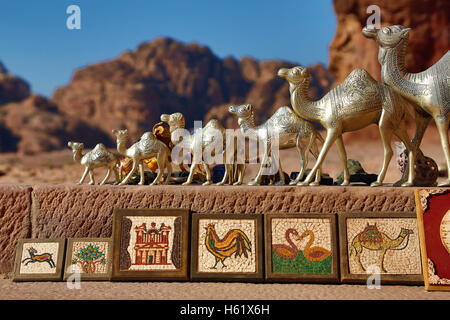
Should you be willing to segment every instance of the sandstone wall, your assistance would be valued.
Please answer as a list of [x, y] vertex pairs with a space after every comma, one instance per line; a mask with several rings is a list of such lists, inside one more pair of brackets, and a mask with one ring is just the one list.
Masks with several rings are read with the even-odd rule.
[[202, 213], [272, 213], [276, 212], [297, 213], [315, 212], [320, 213], [338, 213], [352, 211], [374, 211], [413, 212], [415, 208], [413, 189], [385, 187], [378, 188], [362, 187], [339, 187], [327, 186], [317, 187], [263, 186], [259, 187], [239, 186], [234, 187], [200, 186], [128, 186], [124, 187], [114, 186], [36, 185], [31, 186], [9, 185], [0, 185], [0, 245], [3, 253], [0, 257], [0, 273], [10, 273], [13, 268], [17, 239], [24, 237], [44, 238], [95, 237], [110, 237], [112, 230], [112, 216], [114, 208], [183, 208]]

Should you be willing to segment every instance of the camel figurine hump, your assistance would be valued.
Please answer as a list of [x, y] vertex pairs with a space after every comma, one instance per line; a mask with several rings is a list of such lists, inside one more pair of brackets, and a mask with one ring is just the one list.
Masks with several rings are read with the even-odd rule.
[[[378, 60], [381, 65], [381, 80], [407, 100], [414, 106], [416, 118], [416, 130], [414, 140], [414, 157], [419, 151], [419, 147], [427, 127], [431, 118], [435, 120], [436, 125], [439, 132], [442, 149], [445, 157], [447, 167], [450, 168], [450, 146], [448, 132], [450, 121], [450, 51], [448, 51], [440, 60], [423, 72], [415, 73], [408, 73], [405, 67], [405, 58], [411, 29], [400, 25], [383, 27], [379, 29], [364, 27], [362, 32], [365, 37], [375, 40], [379, 46]], [[450, 186], [450, 170], [447, 179], [438, 185], [442, 186]]]
[[159, 184], [164, 173], [164, 170], [167, 169], [167, 177], [164, 183], [167, 184], [171, 181], [172, 166], [169, 160], [170, 150], [168, 146], [157, 138], [152, 132], [146, 132], [141, 136], [140, 140], [133, 144], [131, 147], [127, 148], [128, 138], [128, 130], [112, 130], [112, 133], [116, 136], [117, 144], [117, 149], [120, 154], [133, 160], [132, 169], [119, 185], [127, 184], [133, 173], [139, 168], [140, 176], [140, 180], [139, 185], [143, 185], [145, 182], [143, 160], [155, 157], [158, 165], [158, 173], [151, 185]]
[[[347, 157], [342, 138], [343, 133], [364, 128], [371, 124], [378, 124], [384, 148], [384, 154], [383, 165], [377, 180], [371, 186], [378, 186], [382, 184], [393, 153], [391, 146], [391, 140], [393, 133], [404, 143], [409, 152], [409, 156], [413, 157], [413, 148], [407, 133], [404, 117], [406, 110], [406, 102], [387, 85], [376, 82], [364, 69], [357, 69], [351, 72], [345, 81], [329, 92], [321, 99], [317, 101], [312, 101], [308, 94], [311, 77], [307, 68], [301, 66], [297, 66], [289, 69], [283, 68], [278, 71], [278, 75], [288, 81], [291, 99], [291, 104], [296, 114], [303, 119], [320, 123], [327, 131], [326, 140], [314, 167], [308, 175], [302, 185], [310, 184], [314, 175], [322, 164], [331, 145], [335, 142], [344, 171], [344, 180], [342, 185], [348, 185], [350, 177], [347, 164]], [[414, 169], [409, 171], [408, 181], [402, 186], [412, 186], [414, 178]], [[411, 168], [414, 163], [409, 163]]]
[[[261, 140], [265, 145], [265, 152], [257, 176], [248, 185], [260, 184], [263, 171], [263, 167], [269, 158], [273, 140], [277, 139], [278, 149], [286, 149], [296, 147], [300, 155], [301, 163], [301, 169], [297, 177], [291, 184], [298, 184], [303, 177], [308, 161], [308, 156], [310, 151], [316, 159], [318, 155], [318, 149], [317, 142], [319, 141], [323, 143], [323, 139], [312, 124], [296, 115], [292, 109], [286, 106], [280, 107], [269, 119], [257, 127], [254, 122], [254, 107], [250, 104], [229, 107], [229, 112], [237, 116], [240, 129], [244, 135], [249, 135], [250, 138]], [[284, 174], [281, 167], [281, 161], [278, 161], [278, 170], [282, 181], [284, 184]], [[316, 177], [316, 182], [319, 183], [320, 175], [320, 169]]]
[[90, 178], [89, 184], [93, 185], [95, 182], [93, 174], [93, 169], [100, 167], [107, 167], [108, 171], [106, 176], [100, 184], [101, 185], [105, 184], [109, 178], [112, 170], [114, 172], [116, 180], [115, 183], [119, 183], [119, 178], [117, 169], [117, 165], [121, 162], [118, 156], [111, 152], [101, 143], [96, 145], [94, 149], [88, 152], [84, 155], [82, 154], [84, 147], [84, 143], [74, 142], [68, 142], [68, 146], [72, 149], [74, 161], [79, 163], [84, 166], [85, 166], [85, 170], [80, 181], [79, 180], [78, 184], [82, 184], [89, 173]]

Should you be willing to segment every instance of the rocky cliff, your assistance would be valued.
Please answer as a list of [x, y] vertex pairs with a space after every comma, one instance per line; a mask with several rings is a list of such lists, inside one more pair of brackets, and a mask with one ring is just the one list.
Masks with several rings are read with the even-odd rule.
[[373, 77], [380, 80], [380, 66], [377, 59], [378, 47], [374, 41], [370, 41], [362, 35], [361, 30], [365, 25], [370, 14], [366, 13], [367, 7], [371, 5], [378, 5], [381, 10], [381, 26], [400, 24], [412, 28], [406, 59], [406, 67], [409, 72], [420, 72], [432, 65], [442, 57], [450, 49], [450, 1], [444, 0], [334, 0], [334, 9], [337, 15], [337, 26], [334, 39], [330, 45], [329, 66], [330, 71], [335, 74], [338, 83], [344, 80], [353, 69], [357, 67], [367, 69]]

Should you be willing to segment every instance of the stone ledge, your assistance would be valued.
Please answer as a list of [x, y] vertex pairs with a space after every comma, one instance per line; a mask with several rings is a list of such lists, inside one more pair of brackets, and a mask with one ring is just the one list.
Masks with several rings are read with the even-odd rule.
[[14, 185], [0, 185], [0, 249], [2, 253], [0, 256], [0, 273], [9, 273], [13, 268], [17, 239], [31, 236], [31, 222], [30, 218], [31, 208], [31, 195], [32, 189], [30, 186]]
[[49, 238], [90, 237], [110, 237], [112, 230], [112, 215], [114, 208], [183, 208], [202, 213], [272, 213], [276, 212], [297, 213], [309, 212], [324, 213], [338, 213], [352, 211], [369, 211], [413, 212], [415, 209], [413, 188], [381, 187], [377, 188], [353, 186], [349, 187], [327, 186], [314, 187], [278, 186], [262, 186], [258, 187], [244, 186], [142, 186], [34, 185], [0, 185], [0, 244], [5, 253], [0, 260], [0, 274], [12, 271], [16, 241], [21, 237]]

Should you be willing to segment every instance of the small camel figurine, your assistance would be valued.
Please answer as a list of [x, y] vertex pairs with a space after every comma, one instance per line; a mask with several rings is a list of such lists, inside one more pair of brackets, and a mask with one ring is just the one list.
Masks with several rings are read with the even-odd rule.
[[[184, 116], [180, 113], [174, 113], [172, 114], [165, 114], [161, 115], [161, 121], [168, 123], [170, 127], [171, 137], [172, 143], [176, 146], [181, 143], [186, 147], [193, 156], [187, 180], [183, 185], [188, 185], [192, 183], [195, 170], [198, 170], [196, 165], [201, 164], [206, 173], [206, 182], [202, 185], [208, 185], [212, 184], [212, 179], [211, 170], [208, 164], [203, 159], [203, 153], [206, 148], [213, 150], [215, 148], [212, 148], [216, 142], [214, 136], [218, 129], [222, 135], [222, 150], [225, 150], [226, 137], [225, 134], [225, 129], [220, 123], [220, 122], [214, 119], [210, 120], [202, 130], [195, 133], [190, 137], [183, 136], [183, 139], [188, 137], [189, 141], [184, 141], [176, 140], [175, 133], [178, 129], [185, 130], [185, 121]], [[215, 185], [223, 185], [228, 181], [231, 185], [232, 170], [232, 166], [226, 162], [226, 154], [224, 153], [225, 174], [221, 182], [220, 182]], [[194, 152], [197, 150], [201, 150], [201, 152]]]
[[407, 111], [406, 101], [386, 85], [375, 81], [366, 70], [356, 69], [351, 72], [345, 81], [330, 91], [321, 99], [313, 102], [308, 95], [308, 91], [311, 78], [309, 71], [304, 67], [298, 66], [290, 69], [283, 68], [278, 71], [278, 75], [288, 80], [292, 106], [297, 115], [304, 119], [320, 123], [327, 130], [327, 136], [316, 163], [301, 185], [310, 184], [314, 175], [322, 164], [332, 144], [335, 143], [344, 169], [344, 179], [342, 185], [350, 185], [346, 153], [342, 138], [342, 133], [358, 130], [372, 124], [378, 124], [384, 149], [384, 159], [382, 168], [377, 180], [370, 186], [381, 186], [393, 153], [391, 146], [391, 140], [393, 133], [404, 143], [412, 160], [409, 163], [409, 174], [408, 181], [401, 186], [412, 186], [414, 178], [414, 164], [413, 147], [406, 130], [404, 116]]
[[[413, 140], [414, 144], [414, 156], [418, 151], [422, 139], [431, 118], [435, 120], [447, 166], [450, 168], [450, 147], [448, 133], [450, 121], [450, 50], [437, 62], [425, 71], [418, 73], [407, 73], [405, 67], [405, 56], [407, 51], [410, 29], [399, 25], [396, 25], [379, 29], [364, 27], [362, 31], [364, 36], [375, 40], [379, 46], [379, 50], [378, 59], [381, 65], [381, 78], [384, 83], [388, 85], [399, 94], [412, 104], [415, 110], [417, 127], [415, 136]], [[450, 186], [450, 171], [446, 180], [439, 184], [439, 186]]]
[[[308, 159], [309, 151], [317, 159], [319, 152], [317, 140], [323, 143], [323, 139], [312, 124], [296, 115], [291, 108], [285, 106], [281, 107], [264, 123], [259, 126], [255, 126], [254, 121], [254, 109], [252, 105], [248, 104], [237, 106], [229, 106], [229, 112], [237, 116], [241, 132], [245, 135], [254, 132], [257, 136], [265, 145], [265, 152], [257, 176], [248, 185], [260, 184], [264, 165], [270, 156], [271, 144], [275, 136], [278, 137], [279, 149], [286, 149], [296, 147], [299, 153], [301, 161], [301, 169], [296, 179], [290, 183], [291, 185], [298, 184], [304, 175], [306, 166], [308, 165]], [[284, 175], [281, 166], [281, 162], [279, 158], [278, 166], [281, 182], [285, 183]], [[321, 171], [320, 167], [316, 174], [316, 179], [313, 184], [319, 184]]]
[[77, 142], [68, 142], [68, 146], [72, 149], [74, 161], [79, 163], [84, 166], [85, 166], [85, 170], [80, 180], [77, 184], [79, 185], [83, 183], [88, 173], [90, 177], [89, 185], [94, 185], [95, 183], [93, 172], [94, 169], [100, 167], [108, 167], [108, 172], [103, 180], [99, 185], [104, 185], [109, 178], [112, 170], [114, 172], [116, 180], [115, 183], [116, 184], [120, 182], [118, 172], [116, 166], [121, 162], [118, 156], [111, 152], [102, 144], [97, 144], [95, 148], [84, 155], [81, 154], [84, 148], [84, 144]]
[[384, 260], [387, 250], [402, 250], [397, 247], [400, 247], [406, 238], [406, 244], [402, 247], [403, 249], [408, 246], [409, 238], [413, 231], [402, 227], [398, 238], [392, 239], [384, 233], [379, 231], [376, 225], [371, 225], [367, 224], [366, 228], [360, 233], [353, 238], [351, 245], [351, 250], [350, 254], [352, 254], [354, 248], [355, 255], [355, 261], [362, 273], [366, 271], [361, 262], [361, 254], [364, 248], [372, 250], [380, 251], [378, 265], [382, 272], [387, 273], [387, 272], [384, 266]]
[[117, 144], [117, 149], [120, 154], [124, 156], [132, 159], [133, 163], [132, 169], [120, 184], [123, 185], [127, 184], [132, 175], [137, 169], [139, 166], [140, 178], [139, 185], [144, 185], [145, 180], [143, 162], [144, 159], [156, 157], [158, 168], [158, 173], [155, 179], [150, 185], [154, 185], [161, 182], [161, 178], [164, 172], [165, 168], [167, 168], [167, 177], [164, 183], [167, 184], [171, 181], [172, 167], [169, 160], [170, 152], [169, 147], [163, 142], [156, 138], [156, 136], [151, 132], [145, 132], [142, 136], [140, 140], [127, 149], [128, 135], [128, 131], [126, 130], [112, 130], [112, 133], [116, 136]]

